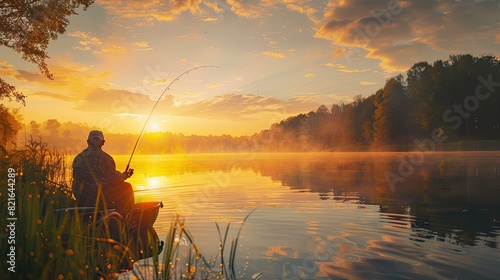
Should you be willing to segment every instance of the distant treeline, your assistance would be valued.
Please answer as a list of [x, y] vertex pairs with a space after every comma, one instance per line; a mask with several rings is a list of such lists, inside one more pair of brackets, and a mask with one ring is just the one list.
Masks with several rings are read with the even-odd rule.
[[355, 97], [353, 102], [348, 104], [334, 104], [329, 108], [323, 105], [314, 111], [289, 118], [273, 125], [269, 130], [262, 131], [256, 138], [272, 139], [272, 149], [285, 150], [358, 150], [363, 149], [402, 150], [413, 149], [417, 143], [427, 142], [431, 141], [435, 144], [468, 141], [500, 140], [500, 63], [498, 58], [491, 56], [453, 55], [446, 61], [438, 60], [433, 63], [421, 62], [415, 64], [406, 72], [406, 80], [401, 74], [387, 80], [384, 87], [366, 98], [359, 95]]
[[[260, 132], [250, 136], [233, 137], [229, 135], [213, 136], [186, 135], [166, 132], [144, 134], [136, 153], [160, 154], [165, 153], [236, 152], [289, 151], [331, 151], [354, 150], [410, 150], [415, 148], [416, 143], [430, 141], [435, 144], [471, 141], [488, 141], [500, 139], [500, 63], [498, 58], [492, 56], [452, 55], [447, 61], [439, 60], [432, 63], [420, 62], [413, 65], [406, 73], [406, 78], [401, 74], [387, 80], [383, 88], [365, 98], [358, 94], [352, 103], [344, 104], [322, 105], [315, 111], [290, 117]], [[26, 133], [34, 137], [42, 136], [44, 141], [71, 154], [77, 153], [87, 146], [85, 140], [91, 127], [81, 123], [59, 123], [55, 118], [40, 124], [32, 121]], [[117, 134], [107, 133], [106, 151], [115, 154], [127, 154], [131, 152], [137, 138], [136, 134]]]

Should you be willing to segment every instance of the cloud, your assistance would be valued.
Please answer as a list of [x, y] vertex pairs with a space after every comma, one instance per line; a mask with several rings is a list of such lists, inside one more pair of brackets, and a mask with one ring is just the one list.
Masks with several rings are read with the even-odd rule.
[[253, 1], [233, 0], [227, 0], [227, 4], [231, 7], [231, 11], [237, 15], [241, 17], [248, 18], [261, 18], [266, 15], [268, 15], [271, 13], [265, 7], [269, 5], [261, 5], [266, 2], [264, 2], [259, 5], [259, 1]]
[[50, 80], [42, 74], [38, 73], [39, 72], [34, 72], [22, 70], [17, 70], [17, 75], [16, 73], [15, 78], [19, 81], [29, 82], [46, 83]]
[[1, 61], [0, 59], [0, 76], [7, 77], [15, 77], [18, 75], [18, 71], [14, 69], [12, 65], [4, 61]]
[[223, 85], [222, 83], [214, 82], [215, 83], [211, 83], [205, 86], [208, 88], [217, 88], [222, 86]]
[[134, 50], [143, 51], [150, 51], [154, 49], [149, 45], [149, 42], [145, 41], [139, 41], [132, 44], [137, 48]]
[[327, 63], [325, 63], [320, 65], [330, 67], [334, 67], [341, 64]]
[[298, 12], [298, 13], [307, 15], [310, 20], [314, 22], [317, 22], [318, 20], [316, 16], [316, 14], [318, 11], [318, 9], [313, 7], [309, 5], [308, 4], [309, 1], [290, 1], [284, 0], [283, 2], [289, 10]]
[[[77, 110], [89, 112], [103, 112], [114, 115], [132, 114], [139, 115], [148, 115], [150, 108], [153, 108], [155, 101], [151, 100], [147, 95], [131, 92], [126, 90], [110, 89], [96, 87], [90, 89], [87, 93], [81, 96], [76, 103], [75, 109]], [[173, 96], [166, 96], [164, 101], [163, 99], [160, 107], [165, 107], [169, 108], [172, 104]], [[159, 107], [157, 110], [161, 110]]]
[[91, 35], [90, 32], [75, 31], [73, 32], [68, 33], [68, 36], [73, 37], [79, 38], [80, 40], [79, 42], [78, 40], [79, 46], [73, 47], [74, 49], [79, 50], [86, 51], [95, 50], [97, 46], [98, 47], [102, 45], [102, 41], [98, 38], [94, 36]]
[[364, 69], [358, 70], [360, 69], [347, 68], [347, 67], [343, 65], [339, 65], [338, 67], [338, 71], [348, 73], [362, 73], [368, 71], [368, 69]]
[[278, 42], [273, 40], [271, 40], [268, 42], [268, 46], [273, 47], [278, 44]]
[[285, 54], [281, 52], [271, 51], [266, 51], [261, 53], [264, 55], [269, 56], [276, 58], [284, 58], [285, 56]]
[[9, 77], [22, 82], [28, 82], [45, 83], [51, 80], [39, 72], [35, 72], [23, 70], [14, 69], [13, 65], [7, 62], [3, 61], [0, 60], [0, 76], [5, 77]]
[[152, 86], [161, 85], [165, 85], [171, 82], [171, 79], [167, 78], [162, 78], [164, 79], [149, 79], [143, 80], [143, 84], [144, 83], [148, 85], [154, 85]]
[[[351, 102], [353, 97], [348, 96], [344, 96], [336, 94], [316, 94], [312, 94], [298, 95], [291, 98], [287, 100], [288, 106], [289, 108], [293, 108], [297, 106], [301, 106], [306, 103], [310, 107], [315, 110], [319, 105], [324, 104], [331, 104], [341, 102]], [[306, 111], [303, 110], [301, 111], [297, 111], [302, 113]]]
[[[96, 113], [105, 113], [111, 115], [145, 115], [149, 114], [149, 110], [154, 106], [156, 100], [151, 100], [147, 95], [133, 92], [126, 90], [115, 89], [103, 87], [104, 85], [99, 86], [90, 84], [82, 84], [77, 91], [71, 92], [60, 92], [57, 87], [50, 90], [38, 91], [28, 95], [31, 97], [42, 97], [69, 102], [74, 105], [72, 108], [78, 111]], [[165, 96], [157, 106], [158, 110], [171, 108], [173, 102], [173, 96]]]
[[360, 84], [363, 85], [367, 86], [372, 85], [378, 84], [378, 82], [368, 81], [361, 81]]
[[[22, 70], [18, 70], [14, 73], [14, 77], [20, 81], [27, 81], [34, 90], [27, 92], [28, 97], [27, 102], [30, 103], [30, 97], [41, 97], [69, 102], [73, 104], [73, 108], [80, 111], [91, 112], [103, 112], [112, 114], [116, 114], [128, 111], [135, 113], [139, 113], [146, 114], [148, 109], [152, 108], [154, 102], [146, 95], [125, 90], [117, 89], [113, 89], [107, 81], [112, 74], [108, 72], [100, 72], [91, 67], [85, 67], [76, 63], [72, 63], [67, 61], [59, 62], [56, 60], [51, 66], [51, 70], [54, 74], [54, 79], [51, 80], [39, 73]], [[166, 103], [172, 105], [171, 97], [169, 101], [162, 101], [164, 107]]]
[[199, 0], [182, 0], [164, 1], [156, 0], [134, 1], [108, 0], [98, 0], [97, 4], [101, 6], [110, 14], [118, 16], [112, 19], [122, 25], [124, 20], [132, 20], [133, 24], [139, 26], [144, 26], [153, 25], [157, 22], [166, 21], [172, 21], [176, 19], [184, 12], [188, 12], [202, 21], [217, 21], [222, 19], [224, 13], [231, 10], [240, 16], [252, 18], [256, 16], [256, 12], [260, 10], [259, 14], [263, 11], [257, 6], [234, 0], [227, 3], [223, 1]]
[[340, 64], [328, 63], [324, 63], [326, 64], [321, 64], [322, 66], [333, 67], [337, 67], [337, 69], [339, 72], [350, 73], [361, 73], [369, 71], [369, 69], [360, 69], [348, 68], [347, 66]]
[[274, 98], [252, 95], [231, 94], [219, 95], [185, 106], [179, 107], [174, 111], [180, 116], [199, 117], [213, 119], [244, 119], [250, 117], [250, 116], [259, 112], [275, 110], [276, 101]]
[[272, 15], [271, 8], [275, 8], [278, 4], [282, 4], [286, 6], [288, 10], [307, 15], [313, 21], [317, 21], [316, 14], [319, 9], [312, 6], [313, 1], [306, 0], [294, 1], [285, 0], [281, 1], [261, 0], [229, 0], [225, 1], [209, 0], [183, 0], [163, 1], [157, 0], [135, 1], [107, 0], [99, 0], [96, 2], [110, 13], [118, 16], [124, 19], [131, 19], [135, 21], [137, 25], [151, 25], [158, 21], [168, 21], [175, 20], [181, 13], [188, 12], [197, 17], [203, 21], [217, 21], [222, 20], [226, 12], [231, 12], [240, 17], [254, 19]]
[[101, 6], [110, 14], [118, 16], [118, 20], [129, 19], [133, 20], [136, 25], [152, 25], [156, 21], [170, 21], [174, 19], [175, 15], [167, 10], [168, 10], [163, 1], [156, 0], [136, 1], [107, 0], [98, 0], [97, 4]]
[[317, 74], [315, 73], [309, 73], [305, 74], [305, 77], [313, 77]]
[[415, 61], [415, 57], [432, 59], [439, 53], [446, 55], [453, 53], [470, 53], [470, 50], [481, 50], [482, 53], [497, 52], [494, 47], [495, 39], [500, 21], [498, 1], [470, 1], [466, 2], [425, 0], [419, 1], [398, 1], [394, 0], [382, 1], [346, 0], [339, 2], [330, 2], [314, 37], [330, 40], [338, 48], [336, 54], [342, 53], [346, 56], [363, 54], [368, 58], [380, 59], [380, 66], [387, 71], [398, 71], [409, 68]]
[[415, 63], [422, 60], [422, 57], [431, 57], [428, 54], [433, 52], [432, 48], [428, 45], [421, 43], [416, 42], [412, 44], [387, 46], [383, 48], [375, 48], [373, 49], [369, 48], [370, 51], [367, 57], [381, 60], [380, 65], [383, 69], [390, 69], [394, 71], [405, 71]]
[[174, 0], [172, 5], [171, 10], [173, 14], [177, 15], [185, 11], [190, 11], [191, 14], [196, 14], [200, 13], [200, 7], [201, 0]]
[[90, 51], [94, 53], [127, 53], [128, 50], [143, 51], [153, 50], [146, 41], [133, 42], [129, 43], [119, 43], [118, 41], [124, 38], [107, 38], [107, 41], [103, 41], [103, 40], [96, 37], [90, 32], [75, 31], [68, 33], [68, 36], [78, 38], [80, 39], [77, 46], [73, 47], [73, 49], [83, 51]]
[[297, 96], [287, 99], [250, 94], [223, 94], [204, 99], [194, 102], [177, 103], [177, 105], [168, 109], [170, 115], [181, 117], [227, 120], [245, 120], [262, 118], [262, 116], [275, 116], [280, 118], [317, 109], [320, 104], [328, 104], [342, 100], [346, 101], [346, 98], [335, 95], [311, 95]]
[[125, 47], [121, 45], [117, 44], [111, 44], [102, 48], [101, 51], [104, 53], [127, 53], [127, 51]]
[[77, 98], [63, 94], [56, 93], [47, 91], [40, 91], [32, 94], [29, 96], [37, 96], [46, 97], [51, 99], [60, 100], [68, 102], [75, 102]]

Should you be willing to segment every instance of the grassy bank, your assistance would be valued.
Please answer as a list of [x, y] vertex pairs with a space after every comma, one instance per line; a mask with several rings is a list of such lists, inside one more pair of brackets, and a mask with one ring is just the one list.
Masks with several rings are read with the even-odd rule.
[[[10, 256], [11, 263], [2, 264], [2, 279], [91, 279], [94, 274], [95, 263], [83, 248], [87, 246], [87, 240], [81, 240], [75, 237], [81, 235], [82, 225], [78, 219], [70, 219], [70, 213], [63, 213], [57, 215], [55, 209], [73, 206], [69, 186], [65, 183], [66, 171], [64, 156], [48, 149], [43, 142], [30, 141], [25, 148], [11, 151], [1, 150], [0, 182], [2, 186], [0, 200], [1, 226], [3, 230], [0, 245], [0, 251], [5, 254], [15, 255], [15, 258]], [[9, 201], [9, 197], [16, 199]], [[8, 189], [2, 188], [9, 185]]]

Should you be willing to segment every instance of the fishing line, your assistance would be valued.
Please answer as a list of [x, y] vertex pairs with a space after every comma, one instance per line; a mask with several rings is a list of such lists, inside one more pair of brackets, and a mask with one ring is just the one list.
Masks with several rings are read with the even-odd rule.
[[154, 105], [149, 114], [143, 126], [135, 144], [125, 170], [125, 173], [128, 172], [132, 158], [140, 140], [147, 124], [154, 110], [167, 90], [169, 90], [171, 86], [183, 76], [187, 74], [189, 74], [189, 72], [203, 68], [221, 68], [218, 66], [208, 65], [204, 65], [202, 66], [198, 66], [187, 70], [176, 77], [164, 90]]
[[219, 66], [222, 67], [228, 66], [237, 68], [242, 71], [247, 73], [252, 79], [254, 84], [255, 89], [255, 93], [256, 95], [260, 95], [261, 94], [261, 90], [256, 78], [254, 76], [250, 71], [243, 67], [235, 64], [223, 64]]

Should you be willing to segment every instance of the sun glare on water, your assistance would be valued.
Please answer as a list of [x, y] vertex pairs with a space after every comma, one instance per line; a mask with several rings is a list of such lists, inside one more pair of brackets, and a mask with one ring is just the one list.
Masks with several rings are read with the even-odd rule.
[[143, 179], [141, 183], [135, 185], [135, 203], [149, 201], [153, 201], [157, 198], [154, 195], [157, 191], [166, 188], [169, 184], [167, 176], [161, 176], [159, 177], [148, 177]]
[[148, 178], [148, 188], [153, 189], [155, 189], [159, 187], [160, 185], [160, 180], [156, 177], [151, 177], [153, 178]]

